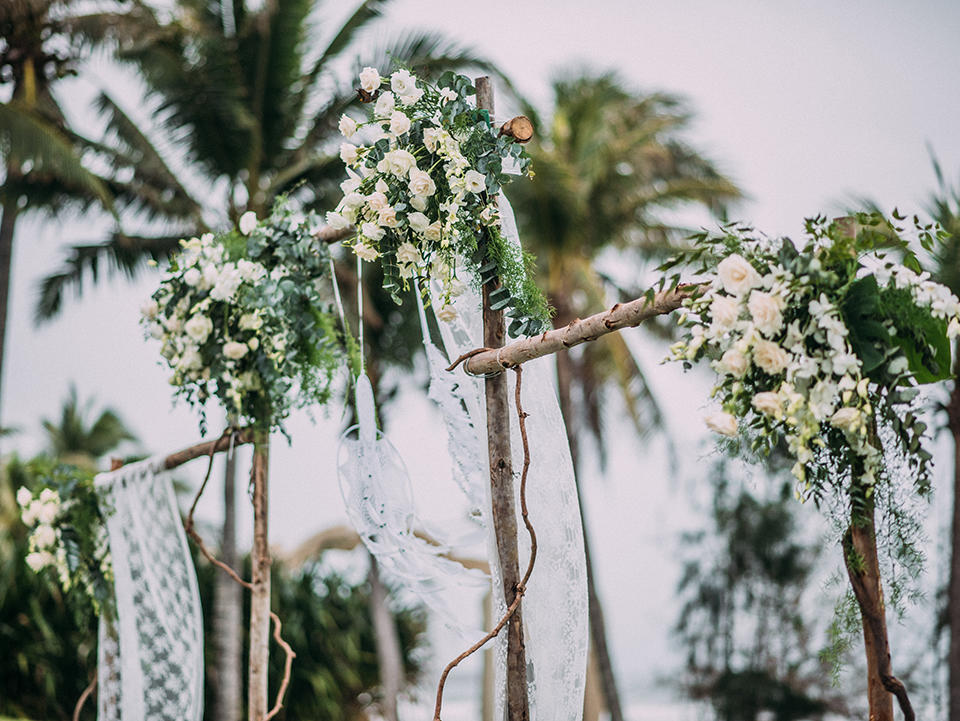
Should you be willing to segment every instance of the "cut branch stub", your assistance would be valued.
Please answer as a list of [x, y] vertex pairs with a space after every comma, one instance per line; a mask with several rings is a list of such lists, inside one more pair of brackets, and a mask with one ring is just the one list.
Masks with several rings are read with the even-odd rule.
[[499, 134], [502, 136], [512, 137], [517, 143], [526, 143], [532, 139], [534, 132], [533, 125], [530, 119], [525, 116], [521, 115], [513, 118], [502, 125]]

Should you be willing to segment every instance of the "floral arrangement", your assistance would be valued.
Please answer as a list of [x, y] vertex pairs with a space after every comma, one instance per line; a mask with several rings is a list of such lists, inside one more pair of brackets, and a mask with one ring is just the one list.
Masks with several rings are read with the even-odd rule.
[[241, 216], [238, 229], [181, 241], [182, 252], [174, 258], [158, 289], [141, 309], [146, 333], [162, 343], [161, 355], [172, 372], [170, 383], [176, 387], [176, 394], [201, 407], [214, 395], [237, 423], [279, 429], [292, 408], [324, 403], [329, 398], [331, 379], [341, 365], [344, 344], [328, 301], [329, 256], [327, 246], [312, 237], [318, 222], [314, 215], [297, 216], [281, 201], [268, 219], [260, 223], [251, 211]]
[[530, 158], [519, 145], [497, 134], [487, 112], [467, 102], [476, 91], [468, 77], [447, 72], [433, 85], [402, 69], [383, 79], [376, 69], [367, 67], [360, 73], [361, 97], [372, 104], [369, 119], [359, 122], [344, 114], [338, 127], [348, 141], [366, 133], [370, 144], [343, 143], [339, 150], [350, 177], [340, 185], [344, 194], [335, 211], [326, 214], [328, 224], [340, 230], [355, 225], [357, 233], [348, 243], [363, 261], [380, 261], [383, 267], [384, 287], [399, 304], [399, 292], [414, 276], [437, 281], [442, 289], [437, 318], [449, 320], [456, 316], [450, 301], [465, 289], [461, 277], [465, 258], [477, 287], [498, 278], [502, 286], [490, 295], [494, 309], [508, 309], [510, 335], [535, 334], [546, 328], [550, 315], [543, 295], [531, 278], [532, 259], [507, 241], [502, 235], [496, 195], [511, 177], [504, 172], [507, 162], [529, 176]]
[[[752, 451], [768, 451], [783, 440], [793, 461], [799, 496], [820, 499], [827, 488], [849, 492], [854, 500], [870, 498], [878, 484], [896, 472], [909, 471], [921, 495], [929, 491], [929, 453], [920, 445], [926, 426], [917, 418], [913, 404], [918, 385], [951, 377], [951, 340], [960, 333], [960, 303], [947, 288], [928, 279], [898, 224], [903, 218], [864, 214], [829, 223], [822, 217], [806, 221], [807, 240], [799, 251], [790, 239], [771, 240], [741, 226], [729, 226], [722, 235], [699, 234], [693, 249], [663, 266], [666, 271], [680, 263], [693, 264], [706, 278], [702, 291], [687, 301], [680, 321], [686, 336], [672, 347], [672, 359], [688, 364], [708, 360], [718, 376], [713, 392], [723, 409], [706, 418], [709, 428], [726, 437], [740, 437]], [[920, 242], [929, 251], [938, 230], [915, 221]]]
[[26, 563], [36, 573], [50, 572], [63, 591], [78, 604], [78, 599], [88, 599], [94, 612], [98, 615], [113, 603], [113, 573], [101, 500], [95, 490], [92, 476], [72, 466], [58, 465], [36, 470], [43, 477], [44, 487], [35, 494], [25, 487], [19, 489], [16, 496], [23, 522], [30, 530]]

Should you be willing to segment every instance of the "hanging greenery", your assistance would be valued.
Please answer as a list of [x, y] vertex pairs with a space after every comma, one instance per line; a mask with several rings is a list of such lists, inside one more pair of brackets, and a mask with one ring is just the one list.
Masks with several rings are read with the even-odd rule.
[[[331, 380], [344, 361], [345, 340], [341, 336], [328, 298], [329, 250], [311, 235], [318, 223], [314, 214], [298, 215], [282, 200], [267, 219], [259, 223], [252, 211], [241, 216], [238, 229], [181, 241], [183, 251], [174, 258], [158, 289], [141, 309], [146, 333], [162, 343], [161, 355], [172, 372], [170, 380], [178, 396], [201, 408], [212, 395], [241, 424], [279, 430], [292, 409], [326, 403], [329, 397]], [[205, 431], [205, 416], [200, 425]]]
[[502, 233], [496, 195], [511, 178], [506, 169], [512, 165], [521, 174], [530, 175], [530, 158], [520, 145], [497, 133], [486, 110], [478, 109], [468, 100], [476, 91], [469, 78], [448, 72], [434, 86], [402, 69], [383, 79], [374, 68], [366, 68], [360, 73], [361, 98], [373, 104], [368, 119], [359, 122], [346, 115], [341, 118], [340, 131], [349, 141], [358, 136], [369, 138], [367, 144], [342, 143], [340, 153], [350, 176], [340, 185], [344, 195], [336, 210], [327, 214], [327, 223], [339, 230], [356, 225], [356, 234], [347, 242], [364, 261], [379, 261], [383, 266], [384, 287], [399, 304], [399, 291], [415, 276], [438, 281], [442, 290], [436, 317], [447, 321], [456, 316], [450, 301], [463, 291], [464, 269], [477, 287], [498, 280], [502, 286], [491, 294], [491, 308], [507, 310], [510, 335], [535, 335], [548, 327], [550, 314], [544, 296], [532, 279], [532, 258], [508, 242]]
[[102, 502], [94, 487], [92, 473], [74, 466], [61, 464], [45, 459], [36, 459], [28, 465], [30, 475], [43, 479], [44, 487], [35, 493], [22, 486], [16, 495], [23, 523], [30, 529], [25, 563], [35, 572], [46, 576], [61, 588], [79, 614], [92, 610], [96, 616], [113, 607], [113, 573]]

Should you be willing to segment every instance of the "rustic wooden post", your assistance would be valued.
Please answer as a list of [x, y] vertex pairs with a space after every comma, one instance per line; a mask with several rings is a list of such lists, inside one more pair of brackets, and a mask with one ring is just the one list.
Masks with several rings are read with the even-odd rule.
[[[493, 521], [505, 598], [508, 606], [514, 601], [520, 579], [517, 528], [510, 436], [509, 399], [506, 375], [501, 373], [485, 380], [485, 394]], [[507, 706], [506, 721], [529, 721], [525, 652], [521, 614], [522, 603], [509, 621], [507, 627]], [[491, 308], [490, 295], [500, 287], [499, 280], [493, 280], [482, 287], [483, 315], [483, 343], [488, 348], [499, 348], [505, 344], [506, 330], [503, 311], [496, 311]], [[488, 111], [492, 120], [494, 112], [493, 88], [489, 77], [480, 77], [476, 79], [477, 106]]]
[[267, 431], [256, 431], [253, 459], [253, 490], [254, 532], [252, 552], [250, 638], [249, 660], [248, 715], [249, 721], [263, 721], [268, 714], [268, 670], [270, 615], [271, 562], [268, 543], [268, 484], [269, 436]]

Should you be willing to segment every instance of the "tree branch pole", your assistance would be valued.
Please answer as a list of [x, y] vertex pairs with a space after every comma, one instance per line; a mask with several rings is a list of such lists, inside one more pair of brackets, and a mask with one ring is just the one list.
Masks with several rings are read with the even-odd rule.
[[578, 319], [563, 327], [547, 331], [540, 335], [521, 339], [502, 347], [491, 345], [485, 336], [486, 347], [473, 350], [457, 358], [447, 370], [453, 370], [461, 363], [465, 362], [465, 369], [469, 374], [480, 375], [503, 371], [539, 357], [549, 355], [628, 327], [634, 327], [655, 316], [669, 313], [680, 307], [684, 299], [691, 296], [697, 286], [684, 285], [672, 290], [668, 290], [655, 294], [651, 302], [642, 297], [626, 303], [617, 303], [608, 310], [582, 320]]
[[[517, 605], [507, 625], [506, 721], [529, 721], [529, 711], [525, 652], [522, 619], [518, 590], [520, 580], [517, 523], [510, 437], [509, 401], [506, 377], [501, 374], [487, 379], [485, 383], [485, 396], [492, 507], [492, 515], [505, 601], [508, 606]], [[490, 295], [500, 287], [499, 280], [493, 280], [482, 287], [483, 342], [487, 348], [501, 348], [506, 337], [504, 314], [491, 308]], [[480, 77], [476, 79], [477, 106], [494, 115], [493, 87], [489, 77]]]
[[268, 662], [269, 654], [271, 563], [268, 542], [268, 482], [269, 438], [268, 433], [260, 431], [255, 434], [252, 476], [254, 520], [254, 535], [251, 556], [251, 603], [249, 660], [248, 715], [249, 721], [264, 721], [268, 712]]

